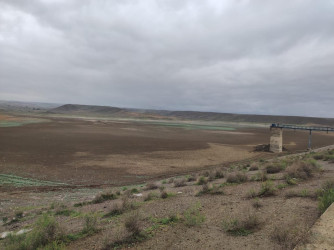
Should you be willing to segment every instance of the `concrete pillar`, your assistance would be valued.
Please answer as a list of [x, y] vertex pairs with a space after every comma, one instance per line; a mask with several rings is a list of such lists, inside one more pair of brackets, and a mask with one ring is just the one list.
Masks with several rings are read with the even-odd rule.
[[279, 128], [271, 127], [270, 148], [270, 151], [275, 153], [279, 153], [282, 152], [282, 144], [283, 146], [282, 133], [283, 133], [282, 128]]

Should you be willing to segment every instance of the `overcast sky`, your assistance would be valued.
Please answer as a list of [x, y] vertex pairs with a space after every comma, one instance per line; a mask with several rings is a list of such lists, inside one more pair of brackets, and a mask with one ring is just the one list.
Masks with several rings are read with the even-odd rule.
[[300, 115], [334, 117], [334, 0], [285, 0], [256, 0], [252, 1], [232, 0], [169, 0], [38, 0], [0, 0], [0, 99], [7, 100], [91, 104], [125, 107], [246, 113]]

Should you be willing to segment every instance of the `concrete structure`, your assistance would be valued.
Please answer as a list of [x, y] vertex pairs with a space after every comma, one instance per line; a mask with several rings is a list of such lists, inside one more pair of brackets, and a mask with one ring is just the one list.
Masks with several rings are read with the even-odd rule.
[[285, 129], [298, 130], [308, 130], [309, 132], [309, 136], [308, 147], [309, 151], [311, 149], [312, 141], [312, 131], [323, 131], [328, 133], [329, 132], [334, 132], [334, 128], [330, 127], [316, 127], [292, 125], [282, 124], [282, 125], [278, 123], [273, 123], [270, 127], [271, 132], [270, 143], [270, 149], [269, 149], [271, 152], [278, 153], [282, 152], [282, 148], [283, 144], [282, 138], [283, 128]]
[[271, 127], [270, 130], [271, 130], [270, 145], [270, 151], [275, 153], [279, 153], [282, 152], [283, 142], [282, 136], [283, 134], [282, 128], [278, 127]]
[[313, 226], [308, 234], [307, 244], [301, 244], [296, 247], [295, 250], [329, 250], [334, 249], [334, 202], [321, 216], [318, 220]]

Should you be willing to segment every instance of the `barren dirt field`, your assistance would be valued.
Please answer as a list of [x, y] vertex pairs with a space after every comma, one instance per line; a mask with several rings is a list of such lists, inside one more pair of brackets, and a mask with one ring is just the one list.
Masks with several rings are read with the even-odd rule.
[[[72, 185], [118, 185], [134, 183], [141, 183], [149, 179], [170, 176], [221, 165], [228, 163], [259, 157], [267, 157], [271, 153], [253, 152], [255, 145], [268, 143], [270, 135], [269, 129], [259, 128], [241, 128], [231, 131], [178, 128], [178, 127], [149, 124], [138, 122], [104, 121], [54, 118], [49, 122], [28, 124], [21, 126], [0, 128], [0, 174], [14, 174], [19, 176], [64, 183]], [[284, 145], [290, 151], [305, 150], [308, 138], [307, 133], [301, 132], [284, 131]], [[334, 137], [323, 133], [313, 133], [313, 146], [318, 147], [333, 144]]]

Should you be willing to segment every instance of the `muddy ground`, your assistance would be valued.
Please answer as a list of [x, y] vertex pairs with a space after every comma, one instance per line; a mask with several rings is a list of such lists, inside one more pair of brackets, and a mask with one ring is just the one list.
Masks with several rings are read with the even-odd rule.
[[[149, 179], [180, 174], [210, 167], [257, 157], [267, 157], [268, 153], [253, 152], [254, 147], [259, 144], [265, 144], [269, 143], [270, 131], [266, 128], [237, 128], [233, 131], [222, 131], [190, 129], [148, 124], [142, 122], [120, 121], [104, 121], [75, 119], [53, 118], [50, 122], [31, 124], [15, 127], [0, 127], [0, 174], [13, 174], [25, 177], [54, 181], [75, 185], [79, 184], [84, 185], [120, 185], [134, 183], [141, 183]], [[284, 131], [284, 146], [291, 152], [306, 149], [308, 137], [306, 132]], [[333, 144], [334, 139], [333, 135], [322, 133], [313, 133], [313, 146], [318, 147]]]

